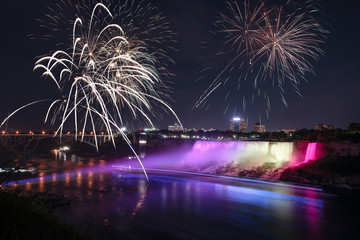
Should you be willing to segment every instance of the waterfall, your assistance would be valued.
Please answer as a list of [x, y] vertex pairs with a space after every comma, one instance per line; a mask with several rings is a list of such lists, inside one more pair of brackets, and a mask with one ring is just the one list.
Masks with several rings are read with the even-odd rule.
[[[173, 151], [161, 153], [145, 157], [143, 161], [145, 168], [155, 168], [177, 170], [195, 171], [196, 172], [208, 169], [217, 169], [225, 166], [229, 164], [238, 168], [245, 169], [250, 169], [261, 166], [265, 163], [268, 163], [272, 166], [278, 168], [284, 167], [289, 165], [293, 158], [294, 142], [268, 142], [246, 141], [205, 141], [197, 140], [191, 147], [186, 149], [182, 148]], [[134, 162], [129, 162], [129, 165], [134, 165]]]
[[[199, 172], [211, 172], [223, 168], [234, 168], [247, 170], [261, 166], [280, 168], [300, 165], [308, 162], [312, 160], [317, 160], [321, 155], [321, 150], [318, 143], [305, 143], [300, 149], [295, 147], [294, 142], [277, 142], [255, 141], [207, 141], [197, 140], [191, 145], [183, 145], [184, 147], [179, 146], [179, 148], [152, 155], [146, 156], [142, 161], [146, 169], [147, 168], [190, 171]], [[138, 167], [134, 161], [130, 160], [126, 166]]]
[[271, 163], [278, 167], [282, 167], [284, 163], [291, 160], [293, 152], [293, 143], [285, 142], [261, 142], [239, 141], [231, 141], [227, 142], [223, 141], [197, 141], [181, 162], [183, 166], [199, 168], [204, 168], [214, 166], [225, 165], [229, 163], [236, 163], [240, 168], [247, 169], [260, 166], [265, 163]]
[[307, 147], [307, 148], [304, 161], [302, 162], [305, 163], [306, 163], [311, 160], [316, 160], [317, 158], [316, 151], [317, 147], [317, 143], [309, 143]]

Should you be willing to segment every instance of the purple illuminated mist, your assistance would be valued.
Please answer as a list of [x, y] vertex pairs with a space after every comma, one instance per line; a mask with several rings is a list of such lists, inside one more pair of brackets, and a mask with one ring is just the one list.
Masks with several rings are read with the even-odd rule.
[[[156, 169], [166, 169], [202, 172], [231, 164], [236, 164], [241, 169], [249, 169], [260, 166], [265, 163], [273, 163], [277, 168], [295, 165], [311, 160], [316, 160], [316, 143], [309, 143], [307, 147], [306, 156], [298, 157], [294, 163], [294, 143], [290, 142], [274, 142], [226, 141], [197, 141], [190, 149], [174, 151], [145, 157], [143, 161], [145, 168]], [[128, 161], [123, 162], [123, 166], [139, 167], [135, 161]]]

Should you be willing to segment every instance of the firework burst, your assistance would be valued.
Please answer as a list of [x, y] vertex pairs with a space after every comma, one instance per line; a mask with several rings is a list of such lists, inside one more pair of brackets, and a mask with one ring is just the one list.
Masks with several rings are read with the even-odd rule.
[[[225, 33], [225, 37], [223, 55], [232, 56], [197, 102], [194, 107], [204, 106], [208, 104], [207, 98], [219, 88], [229, 85], [225, 99], [229, 98], [229, 94], [237, 92], [236, 96], [242, 95], [242, 101], [244, 111], [248, 102], [254, 102], [256, 98], [264, 99], [266, 106], [266, 113], [269, 114], [270, 106], [270, 92], [277, 88], [283, 102], [287, 105], [285, 97], [285, 85], [289, 82], [300, 96], [299, 86], [306, 78], [307, 74], [314, 74], [312, 63], [319, 60], [320, 56], [324, 53], [320, 46], [324, 43], [327, 32], [315, 18], [315, 14], [319, 13], [319, 5], [312, 0], [301, 6], [292, 1], [280, 2], [275, 6], [268, 6], [265, 1], [258, 1], [240, 0], [228, 3], [228, 14], [220, 14], [220, 20], [216, 22], [217, 32]], [[229, 109], [229, 103], [224, 113]]]
[[[71, 34], [70, 43], [71, 47], [58, 50], [49, 55], [42, 56], [35, 64], [34, 70], [40, 71], [55, 83], [60, 92], [60, 97], [51, 102], [46, 115], [45, 122], [49, 121], [53, 124], [59, 123], [56, 134], [62, 135], [65, 124], [72, 119], [75, 127], [75, 138], [83, 140], [85, 131], [90, 128], [94, 134], [96, 148], [98, 148], [96, 134], [98, 129], [104, 129], [115, 146], [114, 132], [119, 133], [126, 141], [142, 166], [146, 176], [146, 172], [126, 135], [120, 127], [127, 123], [126, 116], [130, 115], [132, 120], [146, 121], [147, 125], [153, 126], [152, 117], [159, 117], [157, 107], [161, 107], [172, 113], [179, 123], [178, 118], [166, 101], [169, 91], [161, 77], [170, 76], [166, 71], [166, 64], [172, 61], [167, 56], [168, 46], [163, 46], [174, 40], [168, 24], [158, 10], [151, 5], [136, 1], [126, 1], [122, 4], [115, 5], [108, 0], [101, 3], [89, 3], [81, 2], [76, 4], [64, 2], [49, 14], [43, 22], [42, 26], [50, 28], [57, 34], [63, 35], [67, 31]], [[69, 22], [66, 15], [73, 11], [75, 16]], [[77, 135], [80, 129], [81, 135]]]

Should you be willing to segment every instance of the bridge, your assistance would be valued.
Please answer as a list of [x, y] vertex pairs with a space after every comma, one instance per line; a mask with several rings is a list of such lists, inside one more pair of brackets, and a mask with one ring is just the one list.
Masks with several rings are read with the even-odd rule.
[[99, 146], [111, 139], [111, 135], [105, 135], [103, 131], [98, 135], [95, 136], [93, 133], [89, 134], [77, 134], [69, 133], [63, 134], [60, 138], [60, 134], [56, 135], [43, 132], [38, 134], [31, 132], [25, 134], [21, 133], [8, 133], [2, 132], [0, 136], [0, 140], [1, 144], [8, 146], [17, 146], [28, 143], [34, 141], [38, 141], [44, 139], [56, 138], [60, 140], [61, 139], [73, 140], [73, 142], [77, 140], [84, 142], [92, 146], [96, 147], [95, 140], [96, 138], [98, 146]]

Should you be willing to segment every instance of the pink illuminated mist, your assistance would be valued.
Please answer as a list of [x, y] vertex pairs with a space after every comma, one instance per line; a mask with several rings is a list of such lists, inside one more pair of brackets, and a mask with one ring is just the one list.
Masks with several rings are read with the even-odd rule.
[[305, 156], [304, 163], [306, 163], [310, 161], [311, 160], [316, 160], [317, 158], [316, 152], [317, 148], [317, 143], [309, 143], [307, 147], [306, 155]]
[[[265, 163], [270, 162], [274, 163], [277, 167], [281, 167], [286, 163], [290, 161], [292, 157], [294, 144], [291, 142], [266, 142], [244, 141], [196, 141], [193, 146], [187, 149], [176, 150], [172, 152], [168, 152], [150, 156], [147, 156], [142, 160], [145, 168], [152, 168], [178, 170], [182, 170], [196, 172], [211, 172], [211, 170], [229, 164], [233, 164], [242, 169], [250, 169], [254, 167], [260, 166]], [[126, 165], [133, 167], [138, 167], [134, 161], [130, 161], [126, 162], [122, 162]]]

